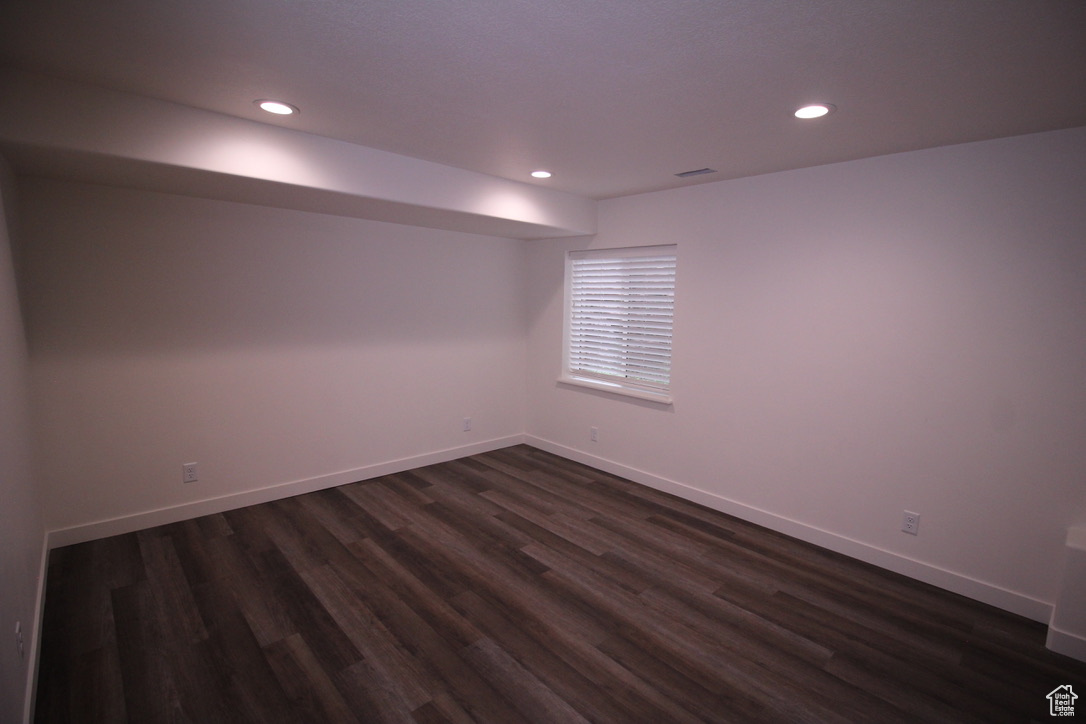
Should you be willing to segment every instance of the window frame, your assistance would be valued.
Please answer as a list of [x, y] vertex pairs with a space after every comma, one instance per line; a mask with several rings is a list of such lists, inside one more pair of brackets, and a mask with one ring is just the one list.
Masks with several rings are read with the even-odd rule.
[[[677, 268], [677, 244], [604, 249], [573, 250], [567, 252], [565, 263], [564, 324], [562, 358], [562, 371], [558, 382], [669, 405], [673, 403], [671, 391], [671, 369], [673, 362], [675, 276]], [[632, 377], [592, 372], [581, 367], [575, 369], [573, 345], [574, 331], [574, 265], [577, 260], [610, 260], [655, 257], [671, 257], [670, 304], [666, 321], [667, 347], [666, 354], [667, 380], [662, 383], [636, 379]], [[639, 348], [635, 357], [643, 355], [647, 348]], [[624, 362], [620, 367], [627, 370]]]

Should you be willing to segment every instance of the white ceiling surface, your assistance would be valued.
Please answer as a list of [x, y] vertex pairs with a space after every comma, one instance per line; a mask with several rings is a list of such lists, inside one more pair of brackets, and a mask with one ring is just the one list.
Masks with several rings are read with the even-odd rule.
[[[179, 0], [3, 0], [0, 4], [0, 64], [282, 126], [446, 165], [520, 181], [536, 168], [550, 169], [555, 177], [538, 184], [596, 199], [957, 143], [1086, 125], [1086, 3], [1079, 0]], [[276, 119], [254, 108], [254, 98], [286, 99], [302, 109], [300, 116]], [[799, 121], [790, 115], [797, 106], [818, 100], [837, 104], [838, 112], [818, 121]], [[719, 173], [683, 180], [673, 174], [709, 166]]]

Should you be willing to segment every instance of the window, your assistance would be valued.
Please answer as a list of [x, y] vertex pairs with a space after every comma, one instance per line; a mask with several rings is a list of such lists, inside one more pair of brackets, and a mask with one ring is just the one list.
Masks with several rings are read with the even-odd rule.
[[676, 257], [675, 246], [663, 246], [570, 252], [567, 261], [567, 320], [563, 382], [596, 388], [670, 404], [671, 351]]

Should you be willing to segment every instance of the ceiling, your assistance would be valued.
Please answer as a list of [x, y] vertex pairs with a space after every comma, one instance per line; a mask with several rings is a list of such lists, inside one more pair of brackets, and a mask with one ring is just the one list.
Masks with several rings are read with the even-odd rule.
[[[1086, 125], [1086, 2], [1072, 0], [173, 0], [4, 0], [0, 5], [0, 64], [304, 131], [404, 155], [596, 198], [603, 198], [957, 143]], [[281, 98], [301, 108], [300, 116], [270, 117], [252, 105], [257, 98]], [[794, 119], [792, 110], [814, 100], [836, 104], [838, 111], [814, 122]], [[705, 167], [718, 172], [682, 180], [673, 174]], [[555, 176], [536, 182], [528, 174], [541, 167]]]

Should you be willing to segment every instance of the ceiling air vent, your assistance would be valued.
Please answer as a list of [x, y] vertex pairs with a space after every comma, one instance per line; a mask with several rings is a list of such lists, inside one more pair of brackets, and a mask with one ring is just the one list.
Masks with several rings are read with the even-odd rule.
[[716, 173], [716, 169], [706, 168], [692, 170], [674, 174], [680, 178], [685, 178], [707, 174]]

